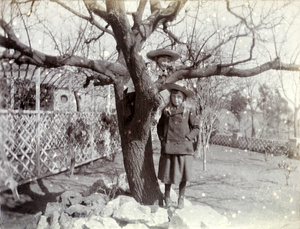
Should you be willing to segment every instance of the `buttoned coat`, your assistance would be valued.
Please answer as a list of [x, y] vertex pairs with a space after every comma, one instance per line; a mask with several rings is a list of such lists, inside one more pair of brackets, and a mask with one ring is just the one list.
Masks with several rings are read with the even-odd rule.
[[190, 155], [194, 154], [193, 141], [199, 133], [199, 119], [195, 112], [191, 109], [180, 107], [176, 108], [165, 108], [159, 121], [157, 128], [158, 136], [161, 142], [161, 154], [169, 154]]

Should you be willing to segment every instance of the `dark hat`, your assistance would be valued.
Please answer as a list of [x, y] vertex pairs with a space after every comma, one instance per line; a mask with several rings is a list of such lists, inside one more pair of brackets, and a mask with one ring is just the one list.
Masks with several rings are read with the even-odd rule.
[[187, 97], [193, 97], [194, 95], [194, 93], [180, 82], [175, 82], [177, 83], [167, 83], [163, 85], [163, 89], [164, 88], [170, 91], [175, 90], [183, 92]]
[[175, 61], [180, 58], [180, 54], [175, 51], [167, 49], [155, 49], [157, 50], [153, 50], [147, 53], [147, 57], [152, 60], [155, 60], [156, 57], [161, 56], [170, 56], [171, 60], [171, 61]]

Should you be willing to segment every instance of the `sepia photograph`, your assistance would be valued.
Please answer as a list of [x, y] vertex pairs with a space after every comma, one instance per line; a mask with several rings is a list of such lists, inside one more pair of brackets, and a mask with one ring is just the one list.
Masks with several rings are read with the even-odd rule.
[[300, 229], [300, 0], [0, 0], [0, 229]]

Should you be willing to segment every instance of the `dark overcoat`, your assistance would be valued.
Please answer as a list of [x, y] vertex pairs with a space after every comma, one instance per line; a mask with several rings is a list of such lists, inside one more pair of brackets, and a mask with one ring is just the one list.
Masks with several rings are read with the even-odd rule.
[[191, 109], [181, 107], [175, 108], [165, 108], [159, 121], [157, 128], [158, 136], [161, 141], [161, 153], [165, 154], [191, 155], [194, 154], [193, 141], [199, 133], [199, 119], [195, 112]]

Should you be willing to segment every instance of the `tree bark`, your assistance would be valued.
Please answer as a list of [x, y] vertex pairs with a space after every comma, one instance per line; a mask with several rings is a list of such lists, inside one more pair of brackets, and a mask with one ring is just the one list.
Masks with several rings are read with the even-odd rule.
[[151, 134], [149, 132], [149, 136], [146, 144], [140, 141], [131, 141], [125, 136], [121, 137], [123, 140], [123, 142], [126, 146], [123, 147], [123, 154], [124, 164], [127, 175], [130, 188], [132, 196], [139, 202], [144, 204], [151, 205], [157, 202], [162, 200], [162, 194], [158, 185], [158, 181], [156, 177], [155, 169], [153, 159], [153, 154]]
[[[151, 133], [152, 113], [151, 103], [144, 103], [142, 109], [135, 109], [135, 112], [139, 112], [131, 116], [129, 121], [127, 114], [123, 112], [128, 104], [125, 100], [126, 98], [120, 95], [120, 91], [114, 95], [116, 95], [116, 100], [119, 130], [120, 134], [123, 154], [124, 165], [132, 196], [140, 203], [148, 205], [159, 203], [161, 204], [163, 196], [158, 184], [153, 158], [153, 153]], [[133, 101], [137, 102], [138, 98]], [[135, 106], [139, 106], [136, 103]]]

